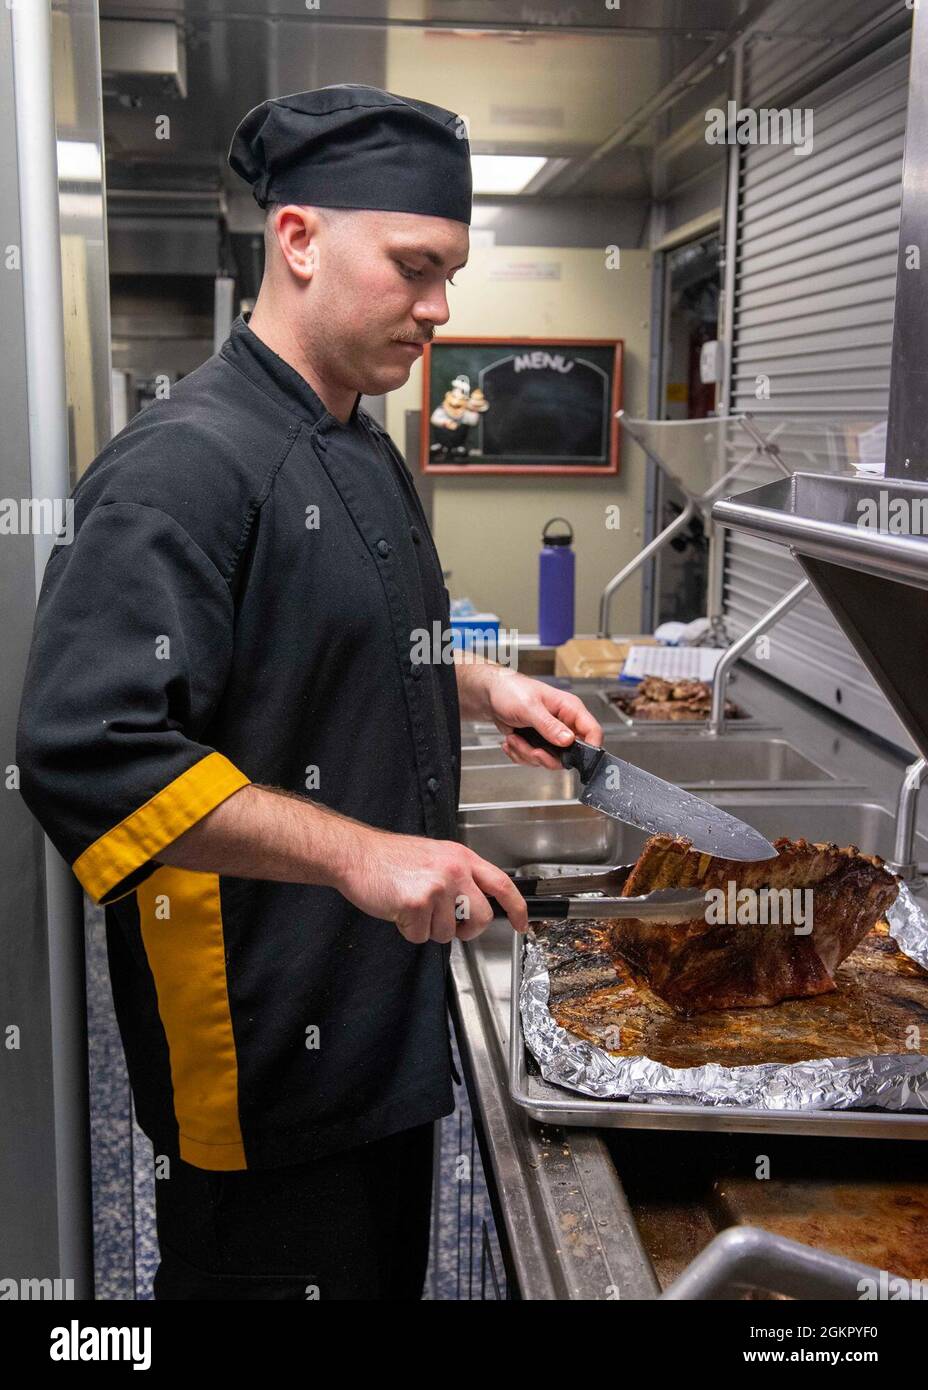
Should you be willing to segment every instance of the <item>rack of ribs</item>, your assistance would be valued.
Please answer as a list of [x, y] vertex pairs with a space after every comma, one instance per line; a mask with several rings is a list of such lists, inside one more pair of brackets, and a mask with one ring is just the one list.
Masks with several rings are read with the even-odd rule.
[[834, 971], [886, 912], [898, 892], [898, 880], [878, 857], [863, 855], [856, 848], [781, 838], [775, 842], [778, 859], [751, 863], [721, 859], [694, 851], [686, 840], [658, 834], [649, 839], [623, 889], [623, 897], [644, 894], [661, 888], [698, 886], [708, 893], [707, 901], [733, 903], [742, 889], [751, 889], [772, 907], [774, 892], [783, 903], [783, 890], [810, 890], [811, 926], [798, 927], [790, 914], [760, 913], [726, 911], [683, 922], [665, 923], [635, 919], [612, 919], [607, 932], [611, 951], [645, 980], [654, 993], [683, 1015], [712, 1010], [773, 1005], [785, 999], [811, 996], [834, 990]]

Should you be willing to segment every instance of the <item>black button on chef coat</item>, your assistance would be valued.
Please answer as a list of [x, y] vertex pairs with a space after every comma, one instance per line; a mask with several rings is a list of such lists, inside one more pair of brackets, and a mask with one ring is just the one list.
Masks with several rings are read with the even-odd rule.
[[74, 490], [74, 543], [56, 547], [44, 577], [23, 698], [17, 750], [24, 798], [93, 899], [106, 904], [108, 951], [116, 1009], [140, 1123], [160, 1152], [211, 1170], [277, 1166], [332, 1152], [437, 1118], [453, 1110], [445, 1000], [449, 947], [405, 942], [394, 926], [364, 915], [332, 889], [196, 873], [156, 864], [157, 852], [248, 781], [300, 793], [374, 826], [408, 834], [455, 838], [460, 731], [454, 666], [411, 661], [413, 633], [449, 624], [448, 595], [418, 496], [392, 440], [357, 404], [345, 424], [330, 416], [310, 386], [239, 318], [221, 351], [130, 422], [99, 455]]

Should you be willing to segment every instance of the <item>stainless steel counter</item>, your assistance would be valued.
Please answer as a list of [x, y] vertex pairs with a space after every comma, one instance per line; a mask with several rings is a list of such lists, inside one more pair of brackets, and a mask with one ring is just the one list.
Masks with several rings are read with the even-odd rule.
[[[653, 1130], [557, 1130], [538, 1125], [510, 1101], [507, 1080], [511, 937], [509, 928], [499, 924], [471, 943], [453, 946], [456, 1033], [510, 1283], [524, 1299], [646, 1299], [655, 1297], [719, 1231], [739, 1222], [758, 1226], [916, 1279], [928, 1275], [928, 1158], [916, 1142]], [[854, 843], [866, 852], [891, 853], [895, 795], [909, 759], [761, 676], [744, 671], [736, 679], [737, 697], [788, 751], [757, 762], [758, 728], [722, 734], [726, 772], [713, 784], [718, 764], [705, 756], [705, 737], [693, 728], [660, 735], [652, 728], [614, 734], [634, 761], [636, 750], [665, 758], [668, 737], [678, 750], [678, 781], [697, 786], [764, 832]], [[460, 818], [463, 836], [476, 850], [508, 868], [535, 859], [582, 862], [620, 862], [638, 852], [642, 836], [619, 825], [603, 839], [602, 818], [572, 805], [556, 772], [546, 789], [543, 770], [513, 770], [538, 783], [522, 795], [504, 767], [495, 788], [490, 735], [470, 730]], [[745, 749], [744, 767], [758, 774], [745, 784], [731, 750], [741, 742]], [[928, 838], [919, 839], [917, 856], [928, 865]], [[585, 700], [604, 686], [578, 682]], [[483, 799], [488, 790], [501, 791], [500, 800]], [[928, 825], [928, 804], [919, 819], [923, 831]], [[548, 845], [559, 853], [534, 853]]]

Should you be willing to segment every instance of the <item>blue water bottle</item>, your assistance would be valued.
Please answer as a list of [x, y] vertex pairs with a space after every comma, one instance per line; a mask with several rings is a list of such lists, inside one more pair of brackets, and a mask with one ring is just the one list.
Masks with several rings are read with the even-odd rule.
[[[571, 639], [574, 633], [575, 589], [575, 555], [572, 549], [573, 530], [569, 522], [560, 516], [546, 522], [542, 536], [542, 547], [539, 563], [539, 641], [542, 646], [557, 646]], [[567, 527], [567, 533], [548, 534], [549, 528], [558, 521]]]

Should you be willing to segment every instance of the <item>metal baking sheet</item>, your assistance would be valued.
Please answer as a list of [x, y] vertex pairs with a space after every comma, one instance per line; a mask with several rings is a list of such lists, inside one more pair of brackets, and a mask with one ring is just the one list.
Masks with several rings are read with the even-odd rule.
[[[588, 1097], [546, 1081], [540, 1074], [529, 1071], [520, 1009], [524, 939], [514, 934], [512, 950], [512, 985], [510, 1031], [510, 1091], [514, 1101], [537, 1121], [554, 1125], [613, 1128], [658, 1128], [787, 1133], [880, 1138], [928, 1139], [928, 1109], [912, 1110], [816, 1109], [771, 1109], [738, 1105], [694, 1104], [680, 1100], [634, 1101]], [[915, 1071], [924, 1071], [927, 1060], [916, 1055], [907, 1060]]]

